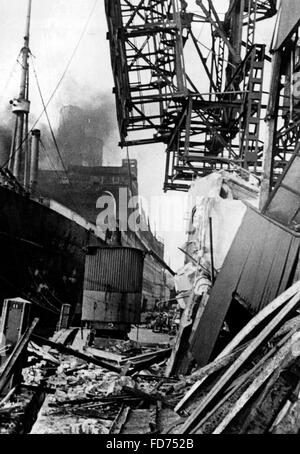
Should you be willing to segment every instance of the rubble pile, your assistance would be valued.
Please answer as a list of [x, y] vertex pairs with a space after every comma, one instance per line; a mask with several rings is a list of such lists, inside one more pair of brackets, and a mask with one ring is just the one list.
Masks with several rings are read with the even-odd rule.
[[[98, 434], [119, 433], [134, 433], [134, 429], [143, 433], [152, 433], [158, 431], [157, 422], [160, 418], [160, 427], [165, 427], [171, 414], [176, 420], [180, 418], [172, 411], [178, 401], [171, 395], [166, 394], [173, 390], [173, 385], [179, 379], [169, 379], [163, 376], [166, 358], [160, 359], [160, 354], [166, 350], [155, 347], [145, 349], [130, 341], [122, 341], [102, 340], [106, 345], [107, 351], [89, 347], [83, 349], [88, 359], [92, 353], [97, 353], [101, 358], [106, 357], [107, 364], [114, 368], [120, 367], [120, 372], [111, 371], [105, 368], [69, 355], [59, 354], [52, 349], [45, 352], [55, 356], [59, 363], [55, 374], [47, 378], [47, 387], [56, 390], [54, 394], [48, 396], [31, 431], [35, 434], [47, 433]], [[139, 367], [144, 360], [146, 356], [146, 363], [153, 362], [158, 356], [158, 362], [151, 364], [145, 369]], [[32, 382], [32, 367], [26, 370], [25, 377]], [[118, 422], [126, 410], [126, 427]], [[43, 373], [35, 371], [35, 375], [39, 384]], [[118, 357], [116, 362], [115, 354], [122, 352], [126, 354]], [[33, 368], [44, 367], [40, 362]], [[137, 351], [144, 353], [136, 355]], [[134, 355], [129, 357], [129, 352]], [[107, 361], [110, 356], [111, 362]]]
[[214, 359], [201, 367], [194, 366], [188, 375], [170, 375], [166, 372], [172, 349], [154, 345], [146, 347], [132, 341], [99, 340], [102, 349], [82, 344], [79, 349], [80, 334], [72, 343], [72, 348], [49, 340], [42, 341], [39, 346], [32, 341], [27, 345], [28, 356], [27, 367], [22, 370], [23, 383], [10, 390], [0, 403], [0, 423], [1, 433], [19, 433], [26, 430], [20, 424], [18, 418], [27, 414], [34, 395], [41, 394], [46, 398], [29, 433], [38, 434], [191, 434], [245, 433], [298, 433], [300, 426], [298, 412], [300, 404], [300, 316], [297, 310], [300, 299], [300, 282], [297, 282], [273, 301], [249, 321]]
[[[300, 288], [298, 283], [290, 288], [254, 317], [246, 325], [214, 360], [200, 368], [195, 367], [190, 375], [166, 377], [166, 358], [161, 361], [157, 350], [154, 364], [139, 370], [130, 368], [138, 358], [153, 355], [153, 351], [117, 360], [121, 372], [114, 372], [79, 359], [66, 356], [57, 357], [60, 363], [55, 374], [47, 380], [47, 386], [55, 389], [55, 394], [49, 396], [31, 433], [88, 433], [111, 434], [150, 433], [190, 434], [246, 433], [296, 433], [300, 428], [297, 410], [299, 406], [300, 366], [300, 317], [296, 310], [300, 300]], [[113, 353], [98, 350], [100, 356]], [[122, 362], [126, 361], [127, 369]]]
[[[184, 378], [173, 387], [182, 397], [174, 410], [182, 416], [181, 422], [175, 428], [171, 428], [171, 433], [190, 434], [251, 433], [297, 433], [300, 429], [299, 419], [295, 414], [295, 409], [299, 408], [300, 362], [300, 318], [295, 309], [300, 302], [299, 283], [297, 283], [254, 317], [249, 322], [213, 361]], [[286, 321], [288, 314], [291, 318]]]
[[29, 391], [25, 392], [23, 391], [21, 395], [16, 396], [8, 402], [4, 404], [0, 405], [0, 434], [24, 433], [24, 426], [23, 421], [25, 410], [31, 402], [33, 395], [33, 393]]

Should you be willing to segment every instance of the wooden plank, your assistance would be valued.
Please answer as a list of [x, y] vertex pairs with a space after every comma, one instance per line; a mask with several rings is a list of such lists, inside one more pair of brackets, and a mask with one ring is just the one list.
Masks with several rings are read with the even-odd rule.
[[72, 342], [76, 336], [79, 330], [79, 328], [71, 328], [63, 330], [62, 334], [59, 339], [59, 342], [65, 345], [69, 344], [67, 343], [72, 343]]
[[172, 350], [171, 348], [167, 349], [156, 352], [156, 354], [134, 362], [135, 363], [131, 363], [131, 358], [128, 358], [128, 359], [127, 363], [123, 366], [124, 370], [123, 374], [126, 375], [132, 375], [136, 372], [143, 369], [147, 369], [150, 366], [154, 364], [159, 364], [163, 361], [171, 354]]
[[284, 292], [276, 298], [276, 299], [266, 306], [248, 322], [248, 323], [230, 342], [222, 351], [217, 357], [216, 359], [219, 359], [229, 354], [242, 343], [245, 338], [250, 335], [259, 324], [263, 322], [273, 313], [299, 292], [300, 292], [300, 281], [298, 281]]
[[182, 428], [182, 433], [188, 433], [197, 423], [204, 411], [211, 402], [224, 388], [245, 362], [257, 349], [272, 333], [290, 312], [296, 308], [300, 300], [300, 291], [291, 299], [271, 321], [258, 335], [241, 354], [233, 364], [229, 368], [222, 377], [222, 378], [203, 399], [196, 411], [187, 419]]
[[188, 372], [192, 363], [194, 362], [194, 358], [190, 350], [190, 346], [196, 330], [205, 308], [209, 298], [209, 294], [204, 293], [201, 298], [200, 303], [198, 303], [198, 297], [196, 297], [192, 307], [192, 311], [190, 316], [192, 321], [187, 330], [183, 333], [183, 337], [181, 339], [181, 343], [180, 354], [177, 355], [177, 360], [174, 364], [173, 369], [171, 375], [173, 374], [178, 376], [182, 375], [185, 376]]
[[[276, 433], [276, 428], [282, 421], [286, 416], [292, 407], [293, 403], [289, 400], [287, 400], [277, 416], [269, 431], [269, 433]], [[300, 396], [299, 397], [300, 399]]]
[[[268, 431], [268, 433], [276, 433], [276, 429], [277, 427], [290, 412], [291, 415], [291, 411], [294, 405], [298, 406], [298, 402], [300, 398], [300, 383], [299, 381], [297, 385], [294, 390], [294, 391], [287, 401], [284, 404], [280, 410]], [[299, 412], [295, 412], [296, 414]]]
[[132, 388], [127, 386], [123, 386], [123, 390], [129, 394], [130, 394], [136, 397], [149, 402], [154, 402], [161, 401], [165, 406], [170, 408], [173, 409], [174, 405], [167, 401], [162, 395], [155, 393], [153, 393], [149, 394], [141, 390], [136, 388]]
[[[264, 403], [280, 376], [282, 371], [280, 368], [277, 368], [271, 375], [268, 379], [266, 384], [262, 388], [256, 397], [255, 395], [251, 403], [251, 407], [248, 411], [250, 412], [246, 416], [245, 420], [243, 422], [239, 433], [243, 434], [248, 432], [247, 431], [252, 422], [255, 421], [260, 412], [260, 410]], [[255, 429], [259, 434], [267, 431], [259, 429]]]
[[123, 356], [113, 353], [95, 348], [91, 347], [89, 347], [85, 349], [86, 353], [90, 354], [98, 358], [110, 361], [114, 363], [117, 363], [117, 365], [120, 365], [120, 363], [124, 358]]
[[[71, 399], [69, 399], [62, 401], [49, 402], [49, 407], [73, 407], [78, 406], [82, 408], [85, 406], [98, 405], [108, 404], [109, 405], [113, 403], [123, 403], [129, 401], [136, 401], [140, 399], [130, 397], [131, 395], [124, 394], [117, 396], [113, 395], [105, 396], [95, 395], [91, 397], [86, 397]], [[89, 393], [86, 395], [89, 396]]]
[[60, 361], [52, 355], [45, 351], [40, 347], [38, 345], [31, 341], [28, 346], [28, 351], [33, 355], [44, 360], [54, 364], [56, 365], [60, 365]]
[[22, 355], [28, 343], [31, 336], [39, 321], [39, 319], [35, 318], [31, 326], [27, 329], [18, 342], [15, 347], [7, 361], [4, 364], [0, 371], [0, 394], [7, 384], [9, 380], [13, 374], [16, 366]]
[[[225, 348], [212, 363], [210, 363], [199, 370], [195, 374], [198, 380], [189, 391], [176, 406], [175, 411], [177, 412], [183, 409], [200, 388], [206, 377], [232, 362], [240, 352], [240, 349], [236, 352], [234, 351], [251, 332], [273, 312], [276, 310], [295, 294], [300, 291], [300, 281], [295, 284], [283, 294], [278, 297], [251, 320]], [[298, 326], [296, 322], [296, 327]]]
[[293, 345], [300, 340], [300, 332], [297, 332], [274, 356], [265, 365], [260, 373], [254, 380], [248, 388], [242, 395], [234, 405], [230, 411], [222, 421], [213, 432], [213, 434], [218, 434], [222, 433], [233, 419], [241, 410], [247, 403], [255, 393], [266, 381], [277, 368], [282, 368], [283, 364], [287, 364], [287, 357], [289, 357], [289, 360], [294, 359], [300, 355], [300, 352], [297, 348], [292, 354], [291, 350]]
[[188, 355], [189, 347], [188, 341], [189, 341], [191, 329], [192, 327], [192, 323], [181, 326], [178, 333], [179, 335], [172, 351], [171, 356], [167, 364], [167, 367], [165, 373], [165, 377], [169, 377], [173, 375], [177, 375], [177, 370], [179, 366], [180, 368], [181, 361], [185, 355]]
[[169, 377], [175, 373], [176, 366], [178, 365], [179, 360], [182, 355], [183, 348], [187, 354], [187, 350], [185, 347], [188, 342], [190, 335], [193, 321], [191, 317], [191, 313], [194, 303], [194, 295], [190, 294], [185, 300], [186, 306], [182, 315], [180, 322], [179, 330], [176, 337], [175, 343], [172, 350], [170, 358], [169, 358], [165, 372], [165, 376]]
[[[195, 336], [197, 336], [197, 329], [207, 304], [209, 300], [210, 295], [206, 292], [202, 297], [194, 320], [193, 323], [189, 340], [189, 347], [190, 349], [192, 345], [194, 345], [196, 340]], [[189, 354], [193, 357], [192, 353]]]
[[13, 387], [7, 394], [0, 402], [0, 407], [4, 406], [10, 399], [15, 392], [17, 387]]
[[272, 339], [273, 342], [273, 340], [275, 341], [282, 337], [287, 333], [293, 329], [297, 329], [296, 330], [300, 329], [300, 315], [298, 315], [288, 320], [274, 335]]
[[128, 418], [129, 414], [131, 410], [130, 407], [126, 407], [122, 406], [111, 427], [109, 431], [109, 434], [120, 434]]
[[55, 349], [61, 353], [72, 356], [76, 357], [85, 361], [99, 366], [114, 372], [120, 373], [121, 371], [120, 367], [115, 366], [103, 360], [95, 358], [91, 356], [82, 353], [69, 347], [67, 347], [62, 344], [54, 342], [39, 336], [33, 335], [34, 341], [43, 345], [47, 345]]
[[185, 408], [192, 398], [193, 398], [200, 388], [202, 384], [207, 377], [207, 375], [198, 380], [198, 381], [194, 383], [190, 389], [184, 396], [181, 400], [176, 406], [174, 410], [177, 413], [181, 411]]
[[125, 365], [126, 363], [130, 362], [134, 365], [139, 364], [143, 364], [143, 363], [153, 359], [154, 360], [158, 360], [167, 356], [171, 353], [172, 349], [170, 348], [166, 348], [168, 349], [160, 349], [154, 352], [150, 352], [146, 353], [133, 357], [129, 357], [125, 359], [122, 359], [120, 363], [121, 365]]
[[246, 348], [246, 344], [233, 352], [218, 359], [217, 359], [203, 367], [190, 376], [185, 378], [185, 383], [188, 382], [194, 381], [193, 385], [189, 391], [188, 391], [177, 405], [174, 411], [178, 412], [184, 409], [191, 399], [197, 392], [200, 388], [202, 384], [207, 377], [233, 362], [238, 356], [241, 352], [242, 349]]
[[23, 389], [24, 388], [31, 391], [49, 394], [56, 394], [57, 390], [56, 388], [48, 386], [46, 386], [42, 384], [36, 385], [32, 385], [25, 383], [21, 383], [19, 386], [19, 388]]
[[220, 400], [216, 405], [198, 424], [192, 433], [198, 433], [199, 429], [233, 394], [245, 384], [248, 380], [257, 376], [257, 373], [266, 362], [283, 346], [290, 340], [293, 335], [297, 330], [297, 328], [295, 328], [287, 333], [285, 337], [280, 340], [278, 344], [271, 349], [261, 358], [259, 362], [254, 365], [253, 368], [248, 371], [236, 380], [230, 386], [227, 390], [225, 397]]
[[[194, 362], [194, 358], [190, 351], [190, 341], [191, 337], [199, 323], [199, 318], [197, 316], [199, 312], [202, 313], [209, 298], [207, 294], [203, 294], [200, 303], [198, 301], [198, 297], [195, 297], [191, 308], [190, 315], [191, 323], [184, 332], [180, 340], [181, 346], [176, 359], [173, 366], [172, 371], [170, 375], [174, 375], [178, 376], [182, 375], [185, 376], [188, 372], [192, 363]], [[201, 312], [200, 306], [203, 310]], [[199, 303], [198, 311], [197, 306]]]
[[[232, 362], [249, 344], [248, 343], [238, 348], [233, 352], [227, 355], [215, 360], [215, 361], [200, 369], [199, 379], [190, 390], [183, 398], [174, 409], [177, 412], [184, 408], [199, 389], [209, 375], [209, 373], [213, 373], [219, 369], [218, 365], [222, 367]], [[287, 341], [294, 333], [298, 331], [300, 325], [296, 323], [292, 326], [285, 332], [282, 331], [282, 336], [284, 336], [275, 347], [274, 347], [252, 368], [250, 372], [252, 374], [261, 367], [266, 360], [277, 351], [277, 349]], [[236, 379], [227, 389], [229, 392], [240, 387], [245, 381], [249, 375], [249, 371], [244, 374]], [[274, 335], [271, 340], [271, 342], [275, 342], [278, 338]], [[203, 374], [201, 377], [201, 370]], [[208, 373], [205, 374], [206, 370]]]

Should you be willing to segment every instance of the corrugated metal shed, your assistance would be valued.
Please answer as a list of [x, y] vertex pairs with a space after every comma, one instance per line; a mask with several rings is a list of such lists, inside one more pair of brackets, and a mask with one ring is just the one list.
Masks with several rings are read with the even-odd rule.
[[108, 247], [104, 248], [91, 248], [86, 258], [86, 263], [84, 289], [82, 311], [82, 320], [85, 321], [93, 322], [96, 329], [104, 329], [110, 324], [117, 324], [116, 329], [121, 329], [120, 325], [127, 325], [140, 322], [143, 276], [144, 252], [138, 249], [122, 247]]
[[101, 248], [93, 249], [93, 253], [87, 254], [86, 263], [84, 290], [118, 292], [141, 293], [142, 289], [143, 275], [144, 253], [139, 249], [119, 247], [110, 247], [106, 248]]
[[195, 359], [200, 366], [207, 363], [211, 355], [228, 310], [234, 297], [241, 301], [252, 314], [259, 311], [287, 288], [293, 279], [299, 256], [300, 235], [283, 227], [249, 207], [216, 281], [201, 319], [191, 342], [191, 350]]

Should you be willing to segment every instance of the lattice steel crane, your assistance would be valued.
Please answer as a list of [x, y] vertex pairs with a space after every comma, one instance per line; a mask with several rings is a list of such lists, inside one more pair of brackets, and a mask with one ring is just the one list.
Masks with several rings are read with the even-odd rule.
[[[260, 125], [263, 114], [263, 88], [264, 64], [267, 58], [264, 45], [255, 43], [255, 32], [257, 23], [276, 14], [276, 0], [231, 0], [227, 9], [222, 17], [218, 14], [213, 0], [196, 0], [197, 13], [190, 13], [186, 1], [179, 0], [105, 0], [112, 62], [121, 146], [145, 145], [161, 142], [166, 145], [166, 167], [164, 189], [187, 190], [192, 179], [219, 169], [239, 169], [245, 175], [252, 173], [260, 176], [262, 169], [263, 144], [260, 134]], [[204, 36], [200, 42], [201, 31]]]

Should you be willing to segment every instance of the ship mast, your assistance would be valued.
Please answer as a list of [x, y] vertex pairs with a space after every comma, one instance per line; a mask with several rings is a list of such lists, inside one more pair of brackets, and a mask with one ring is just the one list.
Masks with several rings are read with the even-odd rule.
[[21, 53], [21, 66], [22, 66], [20, 87], [19, 96], [11, 101], [12, 107], [12, 112], [16, 115], [14, 135], [12, 144], [9, 168], [13, 173], [14, 177], [21, 182], [23, 178], [25, 185], [27, 181], [28, 165], [28, 142], [27, 138], [28, 134], [28, 120], [30, 108], [29, 93], [29, 59], [30, 51], [29, 47], [32, 0], [28, 0], [26, 24], [24, 40], [24, 44]]

